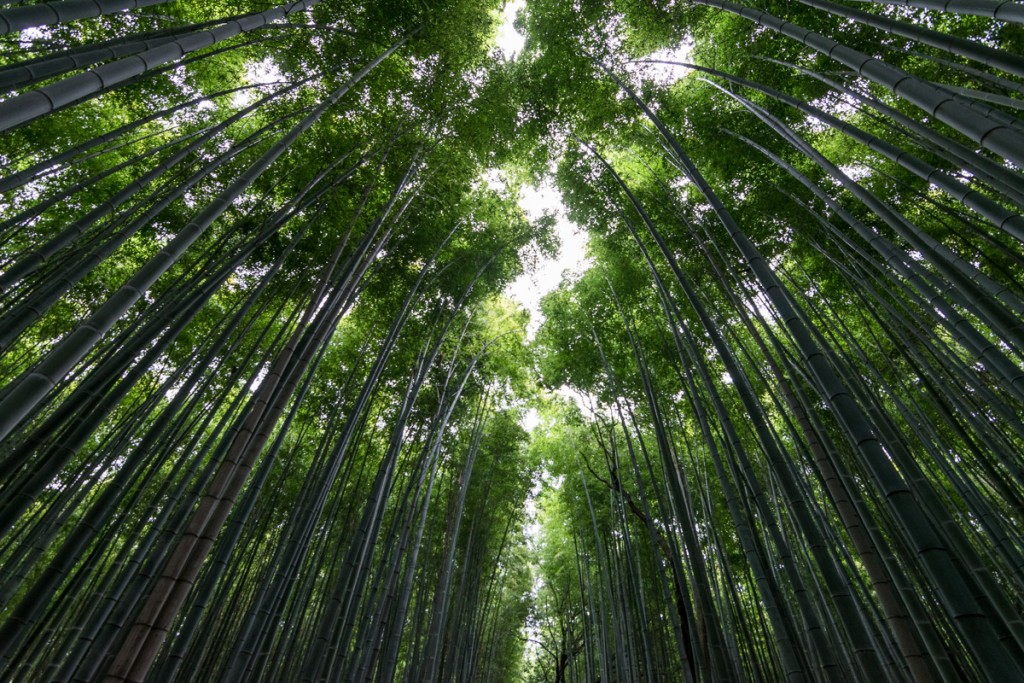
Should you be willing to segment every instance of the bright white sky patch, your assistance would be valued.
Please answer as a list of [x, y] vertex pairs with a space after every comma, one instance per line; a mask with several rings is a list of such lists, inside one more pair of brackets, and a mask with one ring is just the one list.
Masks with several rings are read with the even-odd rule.
[[557, 288], [565, 271], [582, 272], [589, 264], [586, 255], [587, 238], [584, 232], [566, 218], [560, 195], [550, 182], [547, 181], [538, 187], [526, 188], [520, 193], [519, 204], [530, 219], [539, 218], [545, 210], [554, 213], [557, 217], [555, 229], [560, 242], [559, 254], [556, 258], [542, 260], [533, 271], [522, 275], [506, 288], [505, 293], [530, 311], [531, 320], [527, 329], [528, 335], [531, 339], [541, 323], [540, 300], [545, 294]]
[[[626, 69], [635, 76], [651, 80], [660, 85], [665, 86], [673, 84], [688, 73], [689, 69], [683, 67], [667, 64], [656, 64], [631, 62], [626, 65]], [[657, 51], [645, 57], [644, 60], [662, 60], [676, 62], [689, 62], [692, 43], [685, 42], [674, 48], [669, 48]]]
[[506, 59], [513, 59], [521, 50], [525, 42], [525, 36], [516, 31], [513, 25], [516, 15], [525, 5], [525, 0], [506, 0], [502, 13], [502, 22], [497, 33], [496, 44]]
[[[245, 79], [247, 83], [258, 85], [265, 85], [273, 83], [279, 83], [285, 80], [276, 63], [270, 57], [258, 62], [251, 62], [246, 65]], [[243, 90], [235, 94], [233, 104], [237, 107], [247, 106], [256, 98], [252, 90]]]

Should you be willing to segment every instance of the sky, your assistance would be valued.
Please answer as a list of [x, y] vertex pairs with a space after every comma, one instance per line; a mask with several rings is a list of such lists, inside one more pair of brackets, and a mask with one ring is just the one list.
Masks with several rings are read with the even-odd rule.
[[[519, 194], [519, 205], [530, 218], [538, 218], [545, 209], [557, 215], [556, 231], [561, 247], [557, 258], [541, 260], [533, 271], [523, 275], [505, 289], [505, 293], [530, 311], [531, 321], [528, 330], [529, 338], [533, 337], [542, 320], [540, 312], [540, 299], [558, 286], [566, 272], [579, 273], [587, 268], [586, 233], [566, 218], [560, 194], [549, 181], [539, 186], [526, 189]], [[525, 6], [525, 0], [510, 0], [505, 6], [497, 36], [497, 46], [506, 58], [514, 58], [522, 49], [526, 37], [516, 31], [513, 25], [516, 13]], [[628, 70], [662, 84], [668, 84], [684, 76], [688, 69], [671, 65], [653, 64], [636, 64], [627, 66]], [[674, 49], [659, 51], [649, 56], [653, 60], [687, 61], [690, 45], [684, 44]], [[487, 181], [494, 184], [501, 184], [497, 174], [492, 173]]]
[[497, 34], [497, 45], [505, 54], [509, 58], [513, 58], [522, 48], [526, 38], [516, 30], [513, 26], [516, 13], [525, 6], [525, 0], [511, 0], [506, 3], [503, 11], [502, 22]]
[[557, 258], [540, 260], [535, 269], [522, 275], [506, 288], [505, 294], [516, 300], [530, 311], [531, 319], [527, 331], [531, 339], [541, 323], [540, 300], [543, 295], [557, 288], [565, 272], [581, 272], [587, 267], [586, 248], [586, 235], [584, 231], [566, 219], [560, 194], [550, 183], [546, 182], [538, 187], [526, 188], [520, 193], [519, 204], [529, 218], [539, 218], [545, 209], [557, 214], [556, 233], [561, 244]]
[[[537, 187], [525, 188], [519, 195], [519, 205], [531, 220], [539, 218], [546, 209], [558, 216], [555, 228], [561, 246], [557, 258], [540, 260], [534, 270], [521, 276], [506, 288], [505, 293], [530, 311], [531, 321], [528, 327], [528, 333], [531, 339], [541, 323], [540, 300], [543, 295], [555, 289], [561, 281], [564, 271], [579, 272], [586, 268], [586, 234], [579, 227], [567, 220], [560, 194], [550, 182], [546, 182]], [[498, 31], [497, 46], [507, 58], [512, 58], [522, 49], [525, 37], [515, 30], [513, 23], [516, 13], [525, 5], [525, 0], [514, 0], [507, 3], [503, 12], [503, 21]], [[501, 183], [496, 174], [492, 174], [488, 182]]]

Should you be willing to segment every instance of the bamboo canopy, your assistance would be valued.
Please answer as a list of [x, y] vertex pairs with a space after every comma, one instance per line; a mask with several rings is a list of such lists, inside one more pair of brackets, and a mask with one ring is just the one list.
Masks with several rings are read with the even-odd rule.
[[[528, 683], [654, 681], [993, 681], [1024, 681], [1024, 5], [1013, 2], [898, 0], [653, 1], [300, 0], [276, 5], [239, 0], [0, 1], [0, 679], [15, 681], [522, 681]], [[588, 258], [551, 285], [533, 315], [509, 294], [530, 269], [554, 255], [571, 220]], [[559, 212], [539, 213], [521, 199], [544, 183], [562, 195]], [[516, 29], [525, 39], [516, 53], [497, 37]]]

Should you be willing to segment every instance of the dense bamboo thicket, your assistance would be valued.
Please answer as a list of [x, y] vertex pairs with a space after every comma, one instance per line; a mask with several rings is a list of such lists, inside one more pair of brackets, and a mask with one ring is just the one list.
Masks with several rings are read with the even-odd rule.
[[[37, 681], [915, 681], [1024, 681], [1024, 120], [1024, 6], [1009, 1], [527, 0], [515, 20], [527, 43], [517, 56], [494, 45], [504, 5], [497, 0], [303, 0], [276, 5], [240, 0], [0, 2], [0, 681]], [[553, 216], [530, 218], [516, 202], [520, 188], [554, 177], [570, 218], [587, 231], [590, 262], [545, 297], [540, 331], [527, 334], [528, 313], [502, 291], [556, 244]]]

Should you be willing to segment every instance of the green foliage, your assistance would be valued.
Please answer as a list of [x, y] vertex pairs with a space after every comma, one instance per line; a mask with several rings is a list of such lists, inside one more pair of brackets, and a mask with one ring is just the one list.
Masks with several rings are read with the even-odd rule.
[[[265, 2], [166, 2], [0, 37], [0, 79], [9, 79], [0, 125], [26, 102], [55, 102], [66, 82], [81, 83], [73, 102], [0, 133], [0, 454], [0, 671], [5, 679], [287, 680], [602, 681], [833, 680], [1014, 680], [1024, 673], [1020, 526], [1024, 489], [1016, 456], [1024, 446], [1024, 290], [1019, 166], [995, 150], [1019, 148], [1021, 74], [798, 3], [529, 0], [515, 21], [527, 40], [517, 59], [494, 59], [499, 0], [326, 1], [280, 16]], [[568, 218], [587, 230], [591, 266], [545, 295], [537, 337], [527, 335], [529, 313], [502, 292], [557, 247], [555, 216], [530, 219], [517, 202], [519, 189], [551, 176], [559, 186]], [[997, 49], [1010, 68], [1022, 52], [1020, 25], [971, 15], [862, 2], [861, 10]], [[272, 23], [175, 57], [152, 42], [232, 24], [241, 15], [275, 16]], [[770, 15], [844, 44], [825, 55], [771, 27]], [[122, 82], [73, 76], [120, 57], [147, 70]], [[956, 95], [924, 113], [909, 97], [930, 84]], [[873, 57], [856, 75], [831, 59], [839, 52]], [[647, 65], [668, 52], [705, 70]], [[881, 62], [905, 71], [896, 87], [882, 78]], [[837, 126], [786, 99], [791, 97], [841, 120]], [[967, 102], [971, 123], [948, 113]]]

